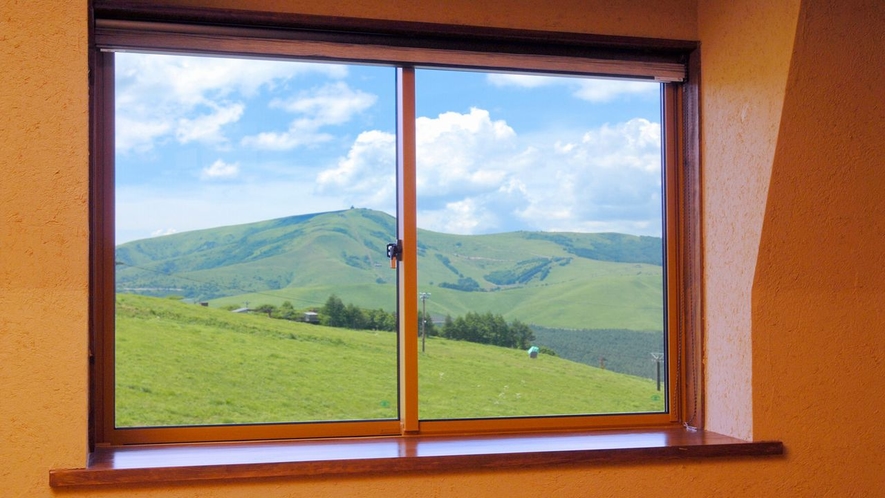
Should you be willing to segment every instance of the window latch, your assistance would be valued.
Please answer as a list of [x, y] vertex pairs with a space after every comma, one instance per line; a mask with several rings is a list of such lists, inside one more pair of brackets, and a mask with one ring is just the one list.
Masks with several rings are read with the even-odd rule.
[[390, 268], [395, 270], [397, 266], [397, 262], [402, 260], [402, 241], [398, 239], [396, 243], [391, 243], [387, 244], [387, 256], [390, 260]]

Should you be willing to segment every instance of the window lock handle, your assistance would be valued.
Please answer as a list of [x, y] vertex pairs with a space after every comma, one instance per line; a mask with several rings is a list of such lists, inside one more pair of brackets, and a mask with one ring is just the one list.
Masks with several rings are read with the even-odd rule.
[[391, 243], [387, 244], [387, 256], [390, 260], [390, 265], [391, 269], [396, 269], [397, 265], [397, 262], [402, 260], [402, 240], [397, 240], [397, 243]]

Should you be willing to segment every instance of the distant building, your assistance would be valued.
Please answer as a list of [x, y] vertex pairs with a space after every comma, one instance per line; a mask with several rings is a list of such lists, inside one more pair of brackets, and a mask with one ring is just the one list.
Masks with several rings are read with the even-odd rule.
[[252, 311], [251, 309], [247, 307], [242, 307], [244, 308], [239, 308], [231, 311], [234, 313], [246, 313]]
[[318, 314], [317, 312], [310, 312], [310, 311], [304, 313], [304, 322], [309, 323], [319, 323], [319, 319]]

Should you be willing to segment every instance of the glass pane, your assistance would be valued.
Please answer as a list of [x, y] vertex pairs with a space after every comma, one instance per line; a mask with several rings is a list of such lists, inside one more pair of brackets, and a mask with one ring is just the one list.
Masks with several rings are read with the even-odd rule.
[[393, 69], [299, 62], [121, 53], [116, 56], [116, 169], [116, 366], [116, 427], [165, 426], [384, 419], [397, 418], [395, 276], [385, 257], [385, 244], [395, 239], [395, 106]]
[[657, 380], [664, 371], [664, 284], [663, 277], [660, 85], [656, 83], [548, 76], [424, 70], [417, 73], [417, 172], [420, 317], [419, 364], [420, 416], [424, 420], [527, 416], [662, 412], [666, 410], [666, 382]]

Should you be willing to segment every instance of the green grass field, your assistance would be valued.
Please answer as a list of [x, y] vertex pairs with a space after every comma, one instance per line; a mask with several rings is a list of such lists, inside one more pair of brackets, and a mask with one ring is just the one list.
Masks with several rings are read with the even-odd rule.
[[[397, 418], [396, 337], [393, 333], [337, 329], [241, 314], [157, 298], [123, 294], [117, 296], [116, 389], [117, 427], [219, 424]], [[545, 355], [533, 360], [523, 351], [429, 337], [426, 353], [419, 355], [420, 414], [423, 419], [461, 418], [558, 414], [642, 412], [661, 411], [665, 404], [653, 381], [620, 374]]]

